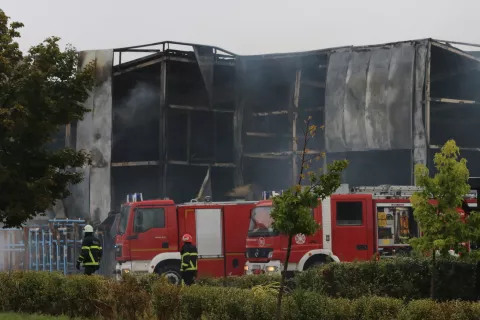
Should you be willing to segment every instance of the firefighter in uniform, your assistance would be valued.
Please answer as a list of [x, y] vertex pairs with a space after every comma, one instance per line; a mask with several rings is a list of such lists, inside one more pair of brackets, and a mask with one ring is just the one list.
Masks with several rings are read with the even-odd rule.
[[93, 233], [94, 231], [92, 225], [86, 225], [84, 228], [84, 238], [82, 242], [82, 247], [81, 252], [78, 258], [76, 265], [77, 270], [80, 270], [80, 265], [83, 264], [84, 270], [85, 275], [91, 275], [96, 272], [99, 268], [100, 262], [102, 255], [102, 247], [100, 241], [95, 237]]
[[184, 243], [181, 249], [181, 268], [180, 268], [182, 280], [182, 285], [186, 285], [189, 286], [193, 284], [196, 276], [197, 276], [197, 264], [198, 252], [196, 247], [192, 243], [193, 239], [191, 235], [186, 234], [181, 238]]

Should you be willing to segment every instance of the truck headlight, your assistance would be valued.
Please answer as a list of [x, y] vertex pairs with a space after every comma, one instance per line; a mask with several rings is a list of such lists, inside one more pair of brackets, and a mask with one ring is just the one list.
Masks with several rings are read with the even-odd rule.
[[266, 269], [267, 272], [275, 272], [277, 271], [277, 267], [273, 266], [267, 266]]
[[248, 271], [249, 269], [248, 265], [245, 265], [244, 267], [244, 271]]
[[130, 273], [130, 269], [123, 269], [122, 272], [126, 274], [129, 273]]

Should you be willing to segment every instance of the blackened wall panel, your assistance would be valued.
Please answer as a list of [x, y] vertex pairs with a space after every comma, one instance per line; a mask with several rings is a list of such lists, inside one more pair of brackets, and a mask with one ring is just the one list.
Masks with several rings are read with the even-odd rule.
[[432, 103], [431, 110], [432, 110], [431, 121], [431, 145], [443, 145], [448, 139], [454, 139], [458, 146], [465, 148], [479, 148], [480, 144], [477, 133], [480, 116], [480, 109], [478, 105], [470, 105], [448, 104], [445, 103], [439, 104]]
[[327, 158], [328, 162], [345, 159], [349, 161], [349, 165], [343, 175], [342, 179], [344, 183], [348, 183], [350, 187], [357, 186], [374, 186], [383, 184], [406, 185], [410, 185], [412, 172], [411, 157], [411, 150], [405, 149], [403, 150], [382, 150], [363, 152], [353, 152], [329, 153]]
[[[393, 47], [390, 61], [389, 72], [389, 77], [387, 95], [387, 111], [388, 117], [384, 118], [389, 124], [389, 138], [391, 145], [391, 149], [411, 149], [413, 145], [412, 142], [412, 112], [413, 104], [414, 82], [415, 43], [402, 43]], [[375, 94], [375, 89], [372, 85], [372, 93]]]
[[[365, 48], [333, 52], [330, 57], [327, 74], [326, 87], [326, 144], [327, 152], [336, 152], [399, 149], [412, 149], [411, 119], [413, 92], [413, 70], [415, 51], [414, 43], [403, 43], [387, 47], [381, 47]], [[385, 76], [386, 68], [388, 73], [388, 87], [385, 89], [385, 82], [377, 80]], [[371, 124], [372, 119], [376, 122], [386, 123], [386, 126], [375, 126]], [[384, 50], [390, 51], [390, 55], [384, 52], [376, 53]], [[371, 96], [380, 96], [372, 101]], [[389, 63], [384, 63], [387, 56]]]
[[113, 125], [112, 154], [113, 162], [142, 161], [151, 161], [158, 160], [159, 154], [159, 133], [160, 99], [160, 64], [159, 63], [130, 72], [115, 76], [113, 81]]
[[160, 186], [158, 182], [159, 167], [155, 166], [137, 166], [133, 167], [112, 167], [112, 210], [120, 210], [120, 205], [126, 202], [126, 196], [129, 194], [138, 193], [142, 193], [144, 199], [157, 199], [161, 198], [160, 190]]
[[326, 123], [325, 128], [326, 150], [329, 152], [341, 152], [347, 150], [347, 144], [345, 134], [344, 114], [346, 90], [346, 81], [351, 53], [350, 51], [338, 52], [332, 54], [329, 59], [327, 74], [325, 100], [325, 117]]
[[[344, 131], [346, 146], [347, 150], [362, 150], [367, 142], [365, 126], [365, 111], [367, 107], [365, 99], [367, 84], [367, 75], [371, 52], [369, 51], [358, 51], [351, 54], [346, 77], [346, 89], [344, 101]], [[329, 109], [327, 105], [327, 110]]]
[[[196, 197], [201, 187], [208, 169], [208, 167], [202, 166], [171, 165], [169, 164], [167, 174], [167, 196], [172, 199], [174, 199], [176, 203], [188, 202]], [[213, 180], [212, 182], [212, 189], [213, 187]]]
[[371, 53], [367, 83], [366, 99], [365, 103], [370, 107], [366, 109], [366, 114], [365, 123], [367, 144], [371, 146], [374, 149], [390, 149], [390, 141], [377, 133], [379, 132], [388, 133], [388, 123], [383, 119], [385, 111], [387, 108], [387, 100], [386, 100], [388, 89], [389, 67], [392, 50], [384, 49], [376, 50]]

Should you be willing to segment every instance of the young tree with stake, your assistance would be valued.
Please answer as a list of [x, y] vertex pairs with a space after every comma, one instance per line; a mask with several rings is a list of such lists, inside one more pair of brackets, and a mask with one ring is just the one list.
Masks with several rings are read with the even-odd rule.
[[415, 173], [417, 183], [423, 190], [414, 194], [411, 199], [414, 215], [422, 233], [421, 237], [415, 238], [410, 241], [413, 248], [421, 254], [431, 257], [431, 286], [430, 291], [431, 297], [435, 298], [435, 261], [437, 253], [442, 257], [449, 257], [449, 250], [453, 250], [464, 258], [467, 254], [466, 249], [462, 244], [471, 241], [476, 241], [480, 235], [480, 215], [473, 211], [463, 220], [457, 209], [461, 207], [463, 198], [471, 190], [468, 182], [469, 174], [466, 158], [459, 159], [460, 151], [454, 140], [449, 140], [434, 157], [434, 161], [437, 172], [432, 178], [427, 167], [422, 164], [416, 164]]
[[282, 194], [273, 198], [273, 207], [271, 215], [274, 221], [272, 226], [275, 230], [288, 237], [288, 243], [284, 267], [281, 277], [280, 286], [277, 303], [277, 319], [281, 319], [281, 306], [292, 243], [292, 239], [298, 234], [313, 235], [317, 230], [319, 226], [317, 222], [312, 218], [311, 209], [317, 207], [320, 201], [326, 198], [338, 189], [341, 183], [341, 174], [348, 164], [347, 160], [335, 161], [329, 165], [323, 173], [317, 173], [313, 171], [309, 171], [312, 162], [320, 160], [324, 155], [313, 157], [308, 156], [309, 151], [307, 147], [310, 140], [314, 138], [317, 131], [317, 127], [311, 124], [311, 116], [305, 122], [305, 127], [303, 131], [303, 148], [299, 155], [301, 167], [297, 184]]

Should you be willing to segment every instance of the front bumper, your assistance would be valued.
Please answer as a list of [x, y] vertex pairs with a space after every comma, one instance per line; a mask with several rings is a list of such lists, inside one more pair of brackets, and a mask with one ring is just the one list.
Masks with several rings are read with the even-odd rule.
[[246, 262], [245, 266], [244, 267], [244, 272], [246, 275], [261, 274], [280, 274], [283, 269], [283, 264], [278, 260], [272, 260], [267, 263], [253, 262]]
[[116, 267], [114, 273], [117, 280], [120, 280], [122, 275], [130, 273], [140, 274], [144, 274], [148, 273], [148, 267], [150, 263], [150, 261], [128, 261], [121, 264], [117, 262]]

